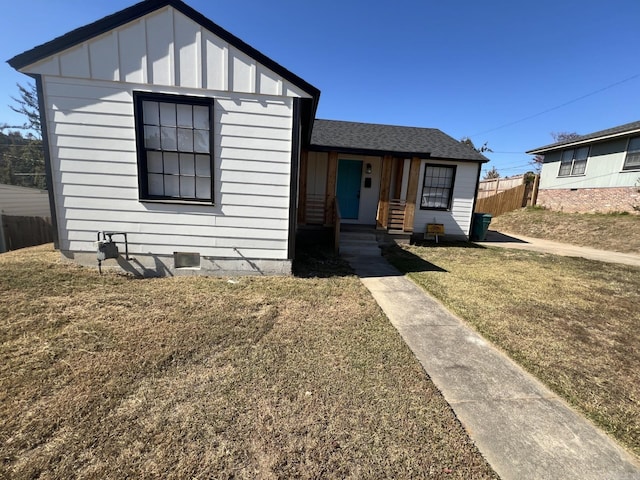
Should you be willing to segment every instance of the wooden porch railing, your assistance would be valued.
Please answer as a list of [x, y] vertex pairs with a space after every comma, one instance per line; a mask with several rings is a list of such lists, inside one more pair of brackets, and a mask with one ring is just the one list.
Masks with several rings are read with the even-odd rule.
[[341, 221], [341, 217], [339, 203], [337, 198], [335, 198], [334, 203], [334, 249], [336, 254], [339, 254], [340, 237]]
[[404, 226], [405, 212], [406, 205], [406, 201], [397, 199], [389, 200], [389, 213], [387, 225], [388, 230], [398, 230], [402, 231]]
[[325, 194], [308, 194], [306, 197], [306, 224], [317, 225], [321, 225], [324, 223], [325, 209]]

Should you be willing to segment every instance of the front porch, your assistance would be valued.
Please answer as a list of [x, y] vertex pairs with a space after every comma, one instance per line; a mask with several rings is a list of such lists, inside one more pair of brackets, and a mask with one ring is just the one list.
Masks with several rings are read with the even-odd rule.
[[301, 154], [297, 221], [299, 226], [321, 225], [327, 227], [334, 227], [339, 217], [343, 225], [369, 225], [381, 230], [397, 233], [413, 234], [419, 175], [421, 159], [417, 156], [409, 159], [387, 155], [378, 156], [370, 155], [360, 155], [349, 152], [334, 151], [305, 151]]

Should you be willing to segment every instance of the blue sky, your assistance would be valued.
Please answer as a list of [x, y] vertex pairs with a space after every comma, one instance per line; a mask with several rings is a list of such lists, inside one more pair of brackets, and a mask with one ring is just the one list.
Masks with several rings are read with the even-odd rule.
[[[492, 0], [402, 0], [390, 1], [354, 0], [311, 2], [282, 0], [187, 0], [187, 4], [322, 90], [318, 118], [439, 128], [456, 139], [469, 135], [477, 146], [486, 142], [495, 151], [487, 155], [503, 177], [528, 171], [530, 158], [524, 151], [553, 142], [549, 132], [573, 131], [584, 134], [640, 119], [639, 0], [538, 0], [534, 1]], [[133, 4], [135, 0], [25, 0], [4, 4], [0, 32], [0, 55], [3, 60]], [[29, 80], [4, 63], [0, 67], [0, 123], [21, 123], [21, 118], [6, 107], [17, 92], [16, 83]]]

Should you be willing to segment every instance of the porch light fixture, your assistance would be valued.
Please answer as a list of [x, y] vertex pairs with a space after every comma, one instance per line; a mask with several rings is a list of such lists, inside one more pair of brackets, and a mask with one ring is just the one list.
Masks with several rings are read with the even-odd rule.
[[372, 172], [372, 167], [371, 163], [367, 163], [366, 166], [366, 172], [367, 174], [371, 174]]

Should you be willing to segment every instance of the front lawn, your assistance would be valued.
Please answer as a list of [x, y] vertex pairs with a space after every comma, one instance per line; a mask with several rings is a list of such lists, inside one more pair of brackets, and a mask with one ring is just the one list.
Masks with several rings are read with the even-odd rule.
[[0, 254], [0, 478], [190, 478], [496, 478], [434, 386], [362, 284], [336, 258], [307, 256], [307, 264], [297, 266], [299, 272], [314, 272], [314, 278], [218, 278], [184, 277], [141, 280], [113, 273], [99, 276], [96, 270], [61, 263], [50, 245]]
[[480, 333], [503, 349], [514, 359], [634, 452], [640, 456], [640, 336], [640, 268], [524, 251], [493, 248], [473, 248], [473, 244], [462, 243], [428, 247], [414, 246], [393, 249], [388, 252], [388, 258], [418, 284], [439, 299], [450, 309], [475, 327]]

